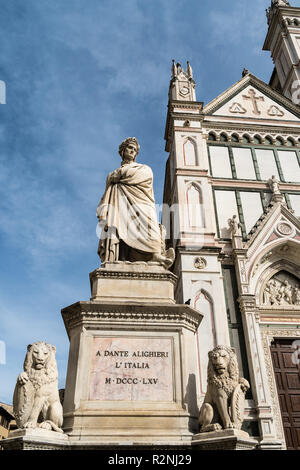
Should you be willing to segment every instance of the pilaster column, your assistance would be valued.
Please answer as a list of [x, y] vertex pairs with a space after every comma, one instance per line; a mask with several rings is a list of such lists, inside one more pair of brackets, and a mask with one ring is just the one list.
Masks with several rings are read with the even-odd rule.
[[261, 448], [271, 448], [274, 446], [280, 446], [280, 442], [276, 441], [276, 434], [272, 410], [271, 397], [266, 369], [264, 361], [264, 354], [259, 326], [256, 311], [256, 301], [254, 295], [246, 294], [242, 294], [238, 300], [241, 308], [246, 345], [251, 381], [252, 391], [257, 411], [260, 434], [262, 439], [260, 443]]

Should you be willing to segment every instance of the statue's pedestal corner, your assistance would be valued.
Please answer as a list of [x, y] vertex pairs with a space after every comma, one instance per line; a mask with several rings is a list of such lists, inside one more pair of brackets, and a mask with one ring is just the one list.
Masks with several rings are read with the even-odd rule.
[[1, 446], [3, 446], [4, 450], [60, 450], [68, 448], [69, 444], [69, 437], [67, 434], [45, 429], [39, 428], [33, 429], [18, 429], [10, 432], [7, 438], [1, 441]]
[[257, 447], [258, 443], [255, 439], [251, 438], [247, 432], [241, 430], [233, 429], [228, 429], [224, 430], [221, 430], [210, 432], [199, 433], [194, 435], [192, 442], [192, 447], [197, 450], [253, 450]]

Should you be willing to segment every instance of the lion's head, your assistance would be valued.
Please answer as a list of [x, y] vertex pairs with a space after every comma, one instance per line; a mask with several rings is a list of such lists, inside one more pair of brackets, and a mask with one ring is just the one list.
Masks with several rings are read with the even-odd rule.
[[225, 346], [218, 346], [208, 353], [209, 360], [208, 365], [208, 383], [213, 385], [217, 388], [221, 388], [229, 395], [230, 395], [238, 383], [239, 373], [237, 359], [236, 355], [233, 349], [229, 347]]
[[30, 379], [35, 387], [40, 387], [40, 386], [57, 380], [58, 374], [56, 362], [55, 357], [56, 348], [48, 343], [42, 342], [37, 342], [32, 344], [28, 345], [25, 359], [24, 364], [24, 370], [28, 375]]

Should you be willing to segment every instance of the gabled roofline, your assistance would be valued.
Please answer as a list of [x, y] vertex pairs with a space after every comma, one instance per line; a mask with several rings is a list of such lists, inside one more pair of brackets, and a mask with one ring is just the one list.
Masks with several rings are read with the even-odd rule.
[[250, 84], [259, 89], [263, 93], [267, 95], [272, 99], [277, 102], [299, 118], [300, 118], [300, 110], [299, 106], [295, 105], [292, 101], [281, 94], [272, 88], [267, 84], [258, 78], [254, 75], [248, 72], [245, 76], [228, 88], [213, 100], [203, 107], [203, 111], [204, 115], [212, 115], [216, 111], [223, 105], [224, 101], [232, 98]]
[[248, 250], [253, 244], [257, 238], [268, 224], [268, 222], [272, 217], [275, 212], [279, 209], [282, 214], [293, 224], [298, 231], [300, 231], [300, 220], [293, 214], [291, 210], [288, 209], [284, 203], [276, 202], [275, 203], [271, 201], [271, 202], [254, 225], [250, 231], [248, 235], [248, 240], [244, 244], [244, 248]]

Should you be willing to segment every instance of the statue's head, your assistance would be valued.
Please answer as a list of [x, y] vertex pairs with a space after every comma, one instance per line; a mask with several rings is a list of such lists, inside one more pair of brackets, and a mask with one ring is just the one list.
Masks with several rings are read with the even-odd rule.
[[208, 369], [210, 377], [213, 373], [217, 376], [222, 376], [225, 374], [229, 374], [232, 378], [234, 375], [238, 375], [238, 368], [236, 355], [233, 349], [227, 346], [218, 346], [208, 353], [209, 360]]
[[137, 139], [134, 137], [129, 137], [120, 144], [119, 149], [119, 153], [122, 159], [122, 160], [131, 161], [135, 161], [140, 149], [140, 146]]
[[50, 359], [52, 354], [55, 353], [56, 349], [55, 347], [51, 345], [44, 342], [38, 342], [31, 345], [28, 345], [28, 352], [32, 353], [31, 354], [32, 362], [32, 367], [36, 369], [40, 369], [44, 368]]

